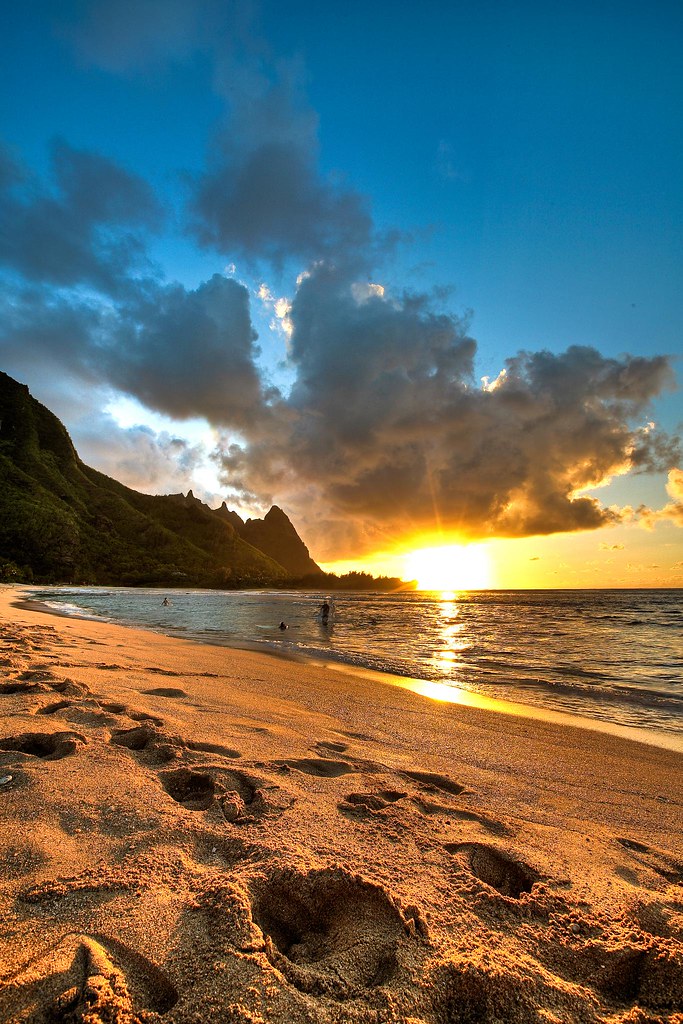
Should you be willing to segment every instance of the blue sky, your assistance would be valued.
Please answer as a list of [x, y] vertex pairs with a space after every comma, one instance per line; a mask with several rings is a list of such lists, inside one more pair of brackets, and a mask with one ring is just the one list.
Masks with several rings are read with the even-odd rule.
[[[18, 4], [3, 14], [2, 133], [11, 180], [5, 196], [3, 369], [22, 380], [65, 421], [84, 460], [142, 490], [188, 490], [257, 512], [274, 500], [286, 508], [321, 561], [361, 560], [433, 535], [451, 539], [517, 538], [517, 550], [567, 536], [596, 548], [618, 532], [624, 553], [660, 541], [668, 550], [649, 576], [640, 553], [639, 582], [681, 583], [679, 485], [680, 379], [683, 348], [683, 75], [679, 53], [683, 14], [680, 4], [498, 4], [222, 3], [190, 0], [95, 2]], [[480, 377], [492, 379], [514, 358], [497, 389], [481, 391]], [[619, 581], [629, 580], [625, 553]]]

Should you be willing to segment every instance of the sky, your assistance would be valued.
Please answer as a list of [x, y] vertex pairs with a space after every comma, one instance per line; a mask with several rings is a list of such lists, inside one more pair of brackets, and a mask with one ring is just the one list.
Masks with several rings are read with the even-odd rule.
[[261, 515], [275, 502], [287, 512], [317, 561], [328, 568], [414, 576], [435, 586], [564, 587], [683, 586], [682, 366], [683, 340], [683, 9], [679, 3], [424, 2], [420, 5], [202, 0], [27, 0], [2, 11], [0, 111], [0, 368], [22, 382], [66, 424], [82, 460], [132, 487], [152, 493], [192, 492], [215, 508], [224, 500], [244, 517]]

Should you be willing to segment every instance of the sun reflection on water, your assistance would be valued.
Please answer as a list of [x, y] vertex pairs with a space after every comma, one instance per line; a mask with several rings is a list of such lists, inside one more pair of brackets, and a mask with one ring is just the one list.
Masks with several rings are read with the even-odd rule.
[[438, 608], [439, 619], [440, 647], [436, 650], [431, 659], [432, 665], [445, 677], [452, 679], [457, 678], [458, 669], [464, 662], [463, 654], [471, 645], [462, 636], [464, 625], [461, 621], [457, 621], [460, 611], [460, 606], [457, 593], [453, 591], [441, 591], [441, 599]]

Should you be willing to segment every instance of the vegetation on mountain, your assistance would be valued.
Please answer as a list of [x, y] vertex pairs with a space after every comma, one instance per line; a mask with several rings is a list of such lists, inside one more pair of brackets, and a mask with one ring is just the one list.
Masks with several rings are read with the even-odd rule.
[[190, 496], [180, 501], [177, 496], [153, 496], [139, 493], [85, 465], [78, 456], [68, 434], [60, 420], [31, 396], [27, 387], [0, 372], [0, 572], [5, 579], [29, 581], [145, 585], [237, 586], [274, 584], [293, 575], [280, 562], [240, 537], [231, 522]]
[[343, 577], [322, 573], [285, 513], [274, 505], [262, 520], [243, 520], [224, 504], [214, 511], [190, 493], [156, 496], [140, 493], [82, 463], [61, 420], [31, 396], [27, 387], [0, 371], [0, 580], [15, 582], [208, 587], [299, 586], [326, 589], [395, 589], [401, 582], [352, 572]]

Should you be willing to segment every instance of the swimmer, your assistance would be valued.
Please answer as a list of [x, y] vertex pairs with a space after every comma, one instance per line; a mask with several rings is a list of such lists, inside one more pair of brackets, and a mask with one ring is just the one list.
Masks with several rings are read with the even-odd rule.
[[288, 628], [285, 622], [283, 621], [281, 621], [279, 625], [279, 629], [282, 631], [286, 630]]
[[164, 599], [162, 603], [163, 606], [169, 606], [170, 604], [170, 603], [167, 597], [164, 597]]

